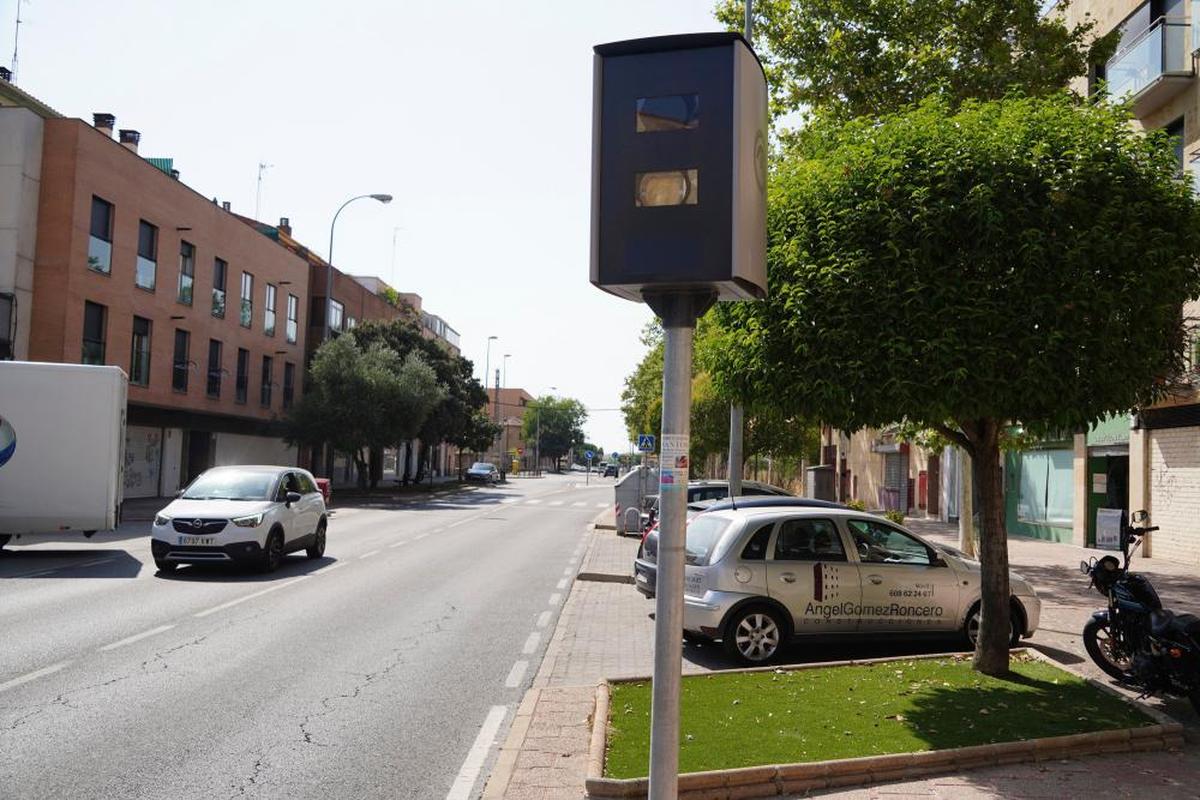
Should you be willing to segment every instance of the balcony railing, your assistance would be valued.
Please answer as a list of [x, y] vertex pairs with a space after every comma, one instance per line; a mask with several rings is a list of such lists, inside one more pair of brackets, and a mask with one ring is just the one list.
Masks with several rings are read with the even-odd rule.
[[1133, 97], [1135, 105], [1151, 90], [1162, 83], [1164, 78], [1186, 79], [1194, 75], [1189, 47], [1190, 27], [1186, 20], [1174, 18], [1160, 18], [1129, 45], [1109, 60], [1106, 69], [1109, 92], [1115, 98]]

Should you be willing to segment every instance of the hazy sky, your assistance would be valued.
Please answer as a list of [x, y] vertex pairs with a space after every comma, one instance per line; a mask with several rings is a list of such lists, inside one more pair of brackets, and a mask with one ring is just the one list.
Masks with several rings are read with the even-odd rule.
[[[493, 334], [492, 369], [509, 353], [506, 385], [577, 397], [593, 410], [585, 432], [605, 449], [625, 449], [625, 428], [617, 409], [622, 381], [642, 353], [637, 334], [651, 315], [645, 307], [604, 294], [588, 283], [592, 47], [598, 43], [634, 37], [719, 29], [712, 16], [713, 0], [530, 0], [449, 2], [270, 0], [29, 0], [23, 3], [17, 84], [64, 114], [91, 120], [92, 111], [115, 113], [118, 127], [141, 130], [141, 155], [173, 157], [183, 181], [207, 196], [231, 201], [234, 211], [254, 215], [258, 163], [272, 163], [263, 180], [260, 218], [272, 222], [288, 215], [298, 239], [320, 253], [327, 252], [331, 215], [351, 195], [378, 192], [396, 196], [390, 206], [362, 200], [343, 212], [337, 226], [335, 265], [352, 274], [378, 275], [401, 291], [414, 292], [461, 334], [463, 351], [482, 376], [487, 336]], [[0, 0], [0, 64], [11, 59], [16, 2]]]

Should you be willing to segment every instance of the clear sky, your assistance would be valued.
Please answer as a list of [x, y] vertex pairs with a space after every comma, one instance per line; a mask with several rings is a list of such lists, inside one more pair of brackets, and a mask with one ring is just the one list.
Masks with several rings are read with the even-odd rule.
[[[641, 355], [638, 332], [651, 315], [645, 307], [607, 295], [588, 284], [592, 46], [626, 38], [717, 29], [711, 0], [542, 0], [411, 2], [404, 0], [202, 0], [28, 0], [23, 5], [17, 84], [61, 112], [91, 121], [92, 111], [115, 113], [118, 127], [141, 130], [141, 155], [173, 157], [184, 181], [206, 196], [231, 201], [234, 211], [254, 215], [259, 162], [272, 164], [262, 183], [260, 218], [272, 223], [287, 215], [299, 240], [325, 254], [333, 212], [344, 200], [361, 193], [391, 193], [396, 201], [386, 206], [365, 199], [347, 208], [338, 221], [334, 262], [345, 272], [380, 276], [399, 290], [420, 293], [426, 307], [461, 333], [463, 351], [482, 377], [488, 335], [497, 335], [490, 354], [493, 371], [508, 353], [506, 385], [576, 397], [593, 410], [586, 429], [589, 439], [609, 450], [627, 448], [623, 420], [616, 410], [624, 378]], [[11, 59], [16, 1], [0, 0], [0, 65]]]

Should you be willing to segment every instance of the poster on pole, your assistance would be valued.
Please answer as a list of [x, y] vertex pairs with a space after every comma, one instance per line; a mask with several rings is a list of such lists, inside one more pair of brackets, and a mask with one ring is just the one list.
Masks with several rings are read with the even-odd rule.
[[1113, 550], [1120, 550], [1120, 535], [1121, 527], [1124, 517], [1124, 512], [1120, 509], [1105, 509], [1097, 509], [1096, 516], [1096, 538], [1095, 545], [1096, 549]]

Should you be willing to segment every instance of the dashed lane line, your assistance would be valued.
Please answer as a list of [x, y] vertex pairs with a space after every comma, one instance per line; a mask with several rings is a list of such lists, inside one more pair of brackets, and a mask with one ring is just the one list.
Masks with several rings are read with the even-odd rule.
[[525, 642], [521, 653], [528, 655], [533, 653], [537, 648], [540, 643], [542, 634], [536, 631], [531, 633]]
[[581, 501], [580, 502], [576, 502], [572, 503], [572, 507], [579, 508], [585, 507], [586, 503]]
[[423, 533], [414, 537], [413, 541], [418, 541], [422, 540], [426, 538], [431, 534], [428, 533]]
[[540, 628], [543, 628], [547, 626], [552, 616], [552, 611], [546, 610], [539, 615], [536, 625]]
[[557, 605], [561, 601], [562, 597], [561, 593], [555, 593], [550, 596], [549, 601], [548, 601], [550, 605]]
[[474, 786], [496, 737], [497, 733], [507, 714], [507, 707], [500, 705], [491, 708], [445, 800], [469, 800]]
[[551, 506], [562, 506], [564, 501], [558, 500], [560, 501], [550, 501], [549, 504]]
[[538, 505], [543, 501], [536, 499], [525, 500], [525, 505]]
[[102, 652], [107, 652], [136, 642], [167, 631], [174, 628], [175, 624], [167, 624], [145, 631], [98, 648]]
[[406, 541], [399, 541], [387, 546], [390, 548], [396, 548], [407, 545], [410, 542]]
[[558, 581], [556, 585], [556, 589], [562, 590], [566, 588], [570, 578], [563, 578]]
[[563, 574], [566, 576], [570, 576], [573, 575], [575, 570], [572, 566], [567, 566], [564, 570]]
[[71, 663], [71, 661], [63, 661], [23, 675], [0, 684], [0, 692], [8, 690], [45, 676], [55, 673], [63, 669]]
[[506, 688], [516, 688], [520, 686], [529, 665], [529, 662], [525, 660], [519, 660], [513, 666], [505, 681]]
[[363, 554], [359, 556], [359, 560], [365, 559], [378, 554], [381, 550], [376, 549]]
[[348, 562], [344, 561], [337, 561], [337, 562], [321, 568], [310, 574], [315, 575], [320, 575], [325, 573], [342, 567], [347, 566]]
[[310, 575], [304, 575], [267, 588], [236, 599], [193, 614], [197, 618], [202, 618], [237, 605], [244, 602], [287, 587], [307, 579]]

